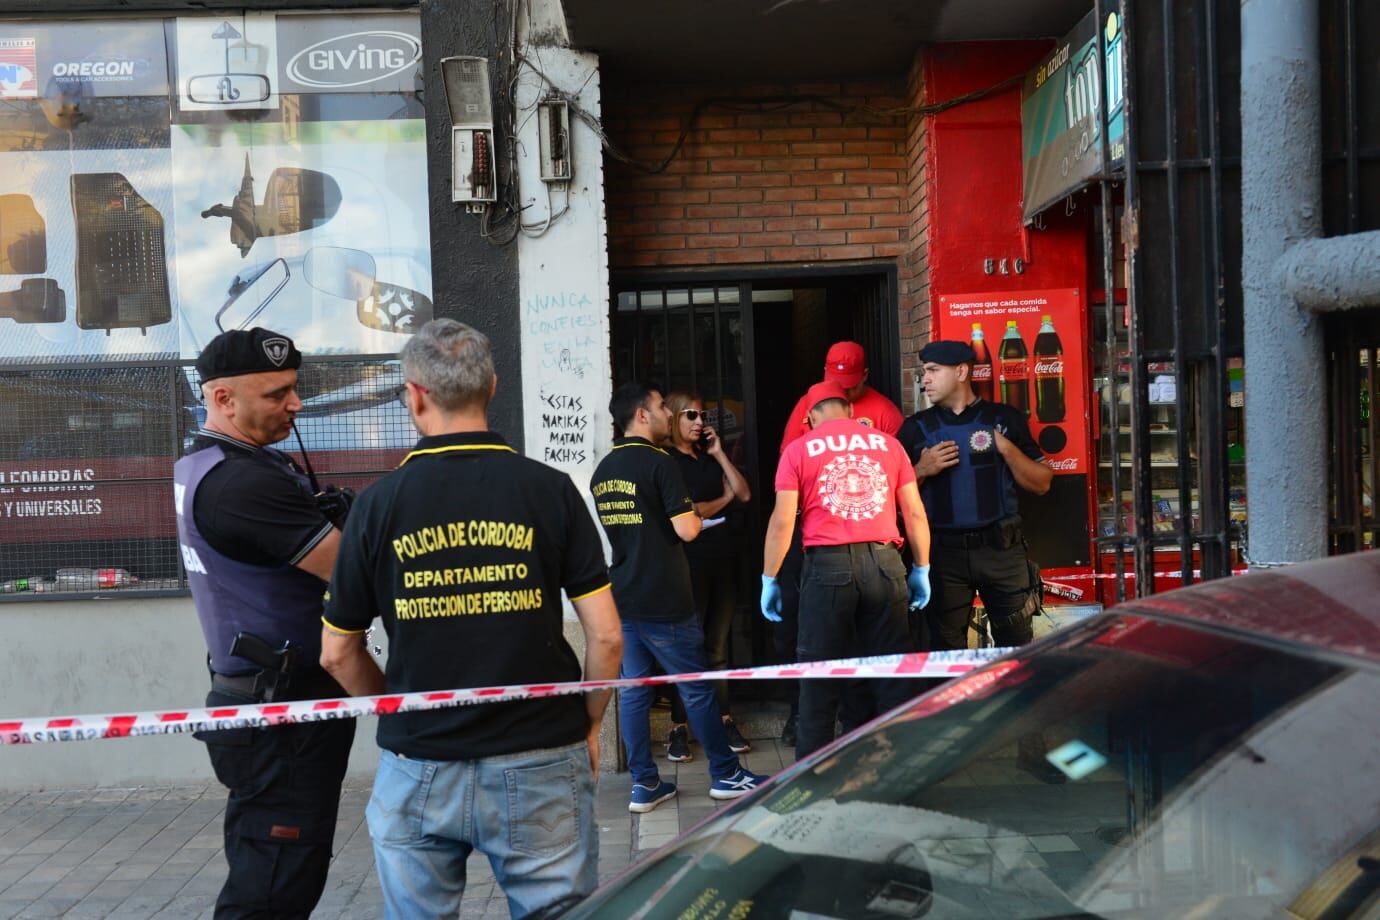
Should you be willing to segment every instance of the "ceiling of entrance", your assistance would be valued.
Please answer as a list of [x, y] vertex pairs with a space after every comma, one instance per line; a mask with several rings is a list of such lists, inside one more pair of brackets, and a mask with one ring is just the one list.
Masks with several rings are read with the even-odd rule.
[[1091, 0], [679, 0], [563, 0], [574, 47], [600, 52], [604, 68], [666, 82], [743, 78], [765, 80], [882, 75], [906, 71], [919, 44], [931, 42], [1044, 38], [1064, 35], [1092, 7]]

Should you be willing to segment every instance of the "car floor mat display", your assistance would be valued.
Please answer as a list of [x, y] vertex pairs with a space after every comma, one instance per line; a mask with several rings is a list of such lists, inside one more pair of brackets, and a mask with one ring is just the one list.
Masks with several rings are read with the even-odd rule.
[[23, 279], [18, 290], [0, 292], [0, 317], [11, 319], [20, 324], [42, 323], [47, 324], [64, 322], [66, 318], [66, 296], [55, 279]]
[[83, 329], [138, 328], [142, 329], [171, 322], [171, 302], [165, 254], [163, 216], [140, 195], [122, 173], [77, 173], [70, 178], [76, 229], [76, 324]]
[[338, 211], [342, 198], [339, 185], [333, 177], [323, 172], [295, 167], [279, 167], [270, 174], [263, 204], [256, 203], [253, 178], [249, 157], [247, 153], [240, 188], [230, 205], [215, 203], [201, 212], [202, 218], [225, 217], [231, 219], [230, 240], [240, 251], [242, 257], [247, 256], [255, 241], [262, 237], [286, 235], [310, 230], [330, 220]]
[[0, 195], [0, 274], [42, 274], [47, 270], [46, 259], [46, 229], [44, 221], [36, 208], [31, 196], [23, 194]]

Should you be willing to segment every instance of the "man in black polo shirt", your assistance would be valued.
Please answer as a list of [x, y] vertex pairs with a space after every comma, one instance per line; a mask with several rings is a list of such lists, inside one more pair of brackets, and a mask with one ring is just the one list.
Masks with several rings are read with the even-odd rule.
[[[174, 466], [174, 499], [180, 551], [206, 644], [211, 675], [207, 706], [222, 707], [265, 701], [271, 692], [273, 701], [337, 697], [342, 689], [317, 665], [323, 598], [341, 537], [336, 523], [323, 510], [305, 475], [287, 455], [269, 446], [287, 438], [302, 404], [295, 391], [301, 356], [289, 338], [267, 329], [226, 331], [209, 342], [196, 363], [207, 415], [189, 453]], [[201, 733], [217, 778], [229, 789], [223, 828], [228, 875], [216, 903], [216, 918], [308, 917], [326, 884], [341, 787], [354, 734], [353, 719], [261, 729], [245, 728]], [[284, 669], [269, 669], [232, 651], [239, 633], [248, 633], [275, 649], [289, 644], [296, 655]]]
[[[486, 411], [497, 383], [487, 337], [452, 319], [429, 322], [402, 348], [403, 398], [422, 437], [398, 469], [380, 480], [356, 503], [344, 535], [324, 620], [322, 663], [353, 694], [580, 680], [580, 661], [563, 637], [562, 589], [572, 602], [586, 638], [585, 679], [609, 679], [616, 675], [621, 648], [619, 626], [598, 535], [585, 503], [568, 476], [518, 454], [488, 427]], [[598, 736], [609, 694], [605, 692], [386, 716], [379, 721], [378, 742], [383, 751], [367, 815], [388, 918], [457, 916], [460, 907], [468, 855], [476, 849], [488, 856], [514, 917], [522, 917], [568, 895], [586, 893], [596, 886], [598, 839], [594, 823], [594, 785], [598, 762]], [[385, 676], [366, 651], [359, 635], [379, 616], [391, 641]]]
[[[675, 461], [659, 445], [669, 438], [671, 418], [659, 390], [630, 382], [614, 392], [609, 409], [616, 426], [624, 433], [597, 467], [591, 485], [599, 517], [613, 549], [612, 585], [622, 619], [624, 651], [620, 675], [625, 678], [646, 677], [659, 665], [668, 673], [705, 671], [704, 635], [695, 612], [688, 562], [682, 544], [698, 537], [702, 526]], [[748, 793], [766, 778], [744, 769], [730, 748], [712, 686], [704, 681], [677, 684], [691, 724], [706, 752], [711, 776], [710, 797], [729, 800]], [[648, 714], [655, 692], [650, 686], [622, 690], [619, 695], [619, 719], [633, 781], [630, 812], [645, 813], [676, 795], [676, 785], [661, 779], [652, 757]]]

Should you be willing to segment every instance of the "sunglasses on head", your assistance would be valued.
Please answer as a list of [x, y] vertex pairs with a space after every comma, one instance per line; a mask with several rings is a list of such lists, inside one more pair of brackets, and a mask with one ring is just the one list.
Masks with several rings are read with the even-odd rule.
[[689, 421], [694, 422], [706, 416], [702, 410], [689, 409], [681, 410], [681, 412]]

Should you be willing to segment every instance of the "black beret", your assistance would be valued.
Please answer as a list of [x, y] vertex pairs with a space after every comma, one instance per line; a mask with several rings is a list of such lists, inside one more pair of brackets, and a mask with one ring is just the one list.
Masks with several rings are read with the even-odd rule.
[[257, 327], [249, 330], [232, 330], [221, 333], [209, 342], [196, 361], [196, 368], [202, 384], [218, 378], [299, 368], [303, 357], [289, 337]]
[[921, 363], [932, 363], [949, 366], [953, 366], [964, 363], [972, 363], [976, 361], [976, 356], [971, 346], [966, 342], [950, 340], [931, 341], [918, 352]]

